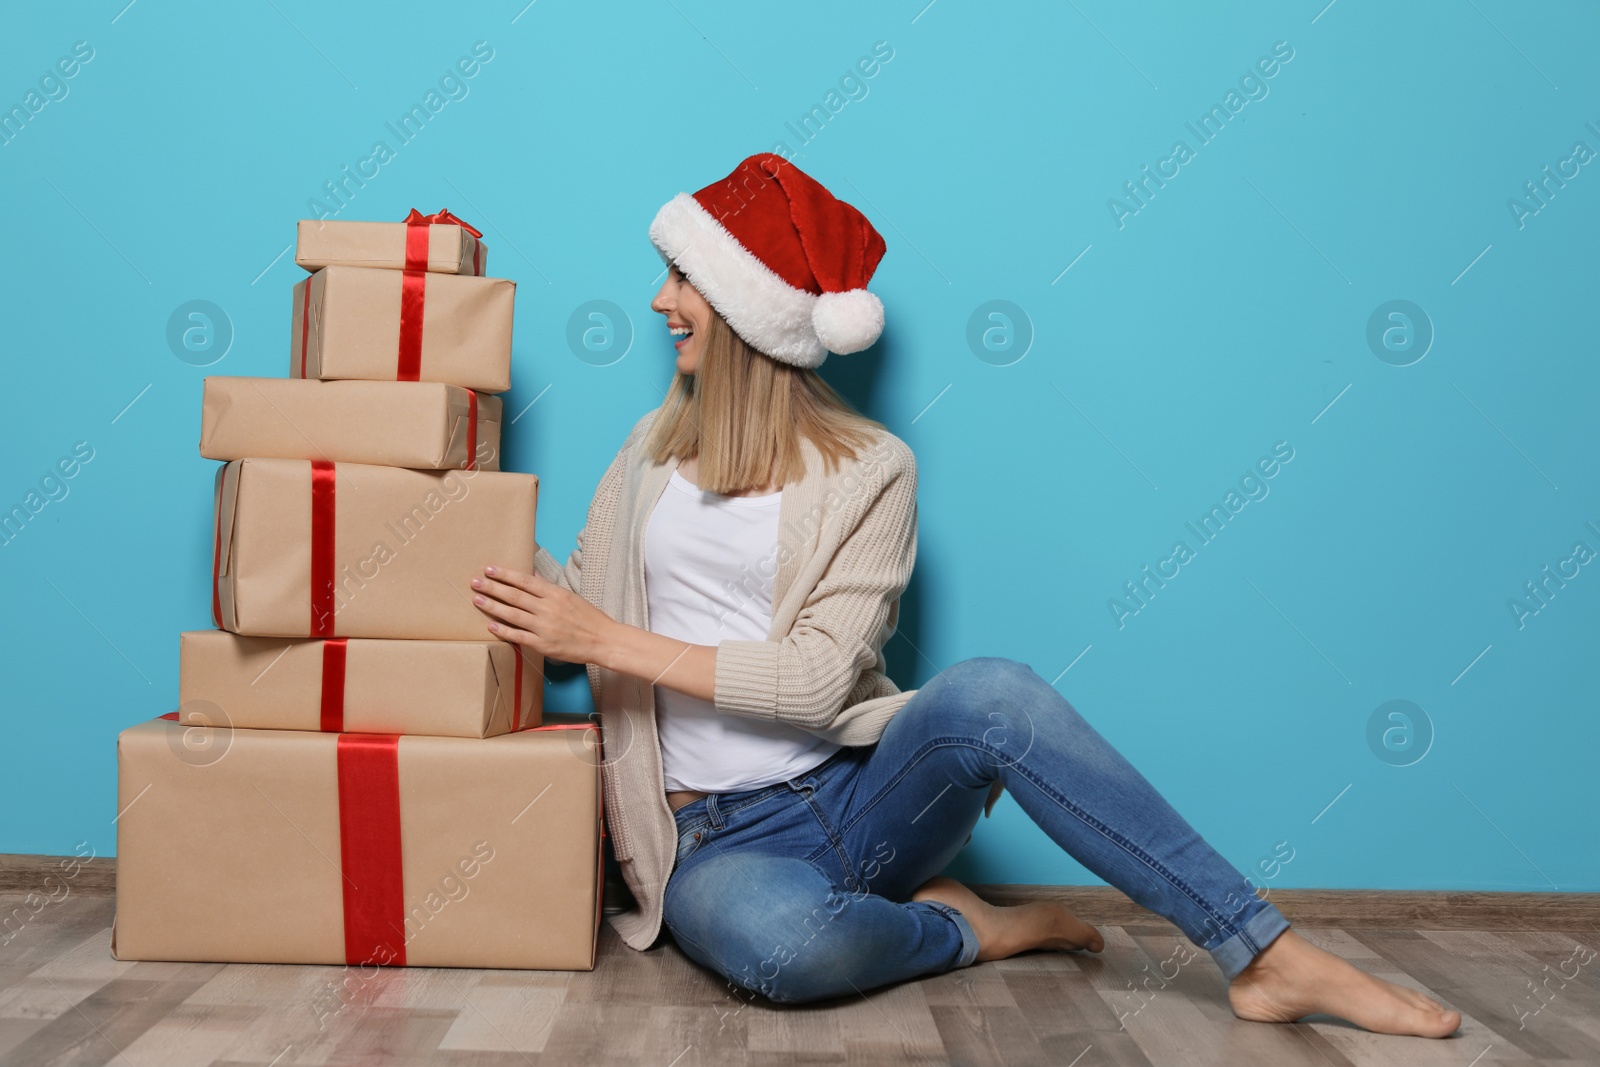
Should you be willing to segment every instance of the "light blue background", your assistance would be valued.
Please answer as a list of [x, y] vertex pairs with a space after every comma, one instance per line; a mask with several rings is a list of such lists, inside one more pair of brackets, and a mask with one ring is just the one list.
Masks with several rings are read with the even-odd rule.
[[[0, 553], [5, 620], [0, 852], [69, 853], [78, 841], [114, 850], [116, 732], [176, 705], [178, 631], [207, 626], [212, 464], [196, 455], [203, 375], [282, 375], [287, 367], [293, 229], [325, 182], [356, 162], [478, 40], [494, 57], [336, 216], [387, 221], [446, 206], [485, 229], [492, 273], [519, 281], [508, 465], [543, 477], [539, 540], [564, 559], [599, 476], [634, 419], [661, 400], [673, 353], [649, 302], [661, 270], [645, 230], [659, 204], [778, 144], [883, 232], [889, 251], [872, 284], [888, 308], [887, 335], [869, 354], [829, 358], [823, 373], [913, 447], [919, 459], [921, 551], [889, 663], [903, 688], [974, 654], [1020, 658], [1056, 684], [1240, 868], [1294, 850], [1265, 886], [1600, 890], [1594, 807], [1600, 566], [1586, 566], [1520, 630], [1506, 602], [1581, 540], [1600, 551], [1594, 323], [1600, 165], [1588, 164], [1519, 229], [1507, 202], [1581, 140], [1600, 150], [1595, 9], [1556, 3], [1531, 19], [1514, 3], [1149, 5], [809, 4], [788, 9], [721, 3], [398, 5], [377, 18], [296, 0], [227, 6], [113, 1], [14, 11], [0, 47], [0, 105], [10, 108], [79, 39], [95, 56], [1, 151], [5, 396], [0, 508], [20, 503], [52, 463], [86, 440], [95, 457]], [[1140, 613], [1119, 630], [1106, 603], [1168, 548], [1279, 440], [1295, 457]], [[1094, 882], [1005, 798], [956, 864], [959, 876], [984, 882]], [[226, 358], [205, 369], [179, 360], [165, 339], [173, 309], [198, 298], [223, 307], [235, 333]], [[625, 307], [637, 334], [624, 358], [599, 367], [568, 348], [567, 317], [591, 299]], [[1396, 298], [1420, 305], [1437, 334], [1421, 362], [1397, 368], [1367, 346], [1368, 317]], [[1026, 356], [1003, 367], [979, 359], [966, 340], [973, 310], [997, 298], [1020, 306], [1034, 335]], [[1368, 747], [1368, 717], [1394, 698], [1420, 705], [1435, 735], [1421, 760], [1395, 767]], [[1209, 145], [1186, 130], [1279, 42], [1295, 54]], [[804, 147], [789, 128], [880, 40], [894, 55]], [[1196, 157], [1119, 229], [1106, 203], [1182, 137]], [[553, 709], [588, 710], [582, 676], [568, 672], [550, 694]]]

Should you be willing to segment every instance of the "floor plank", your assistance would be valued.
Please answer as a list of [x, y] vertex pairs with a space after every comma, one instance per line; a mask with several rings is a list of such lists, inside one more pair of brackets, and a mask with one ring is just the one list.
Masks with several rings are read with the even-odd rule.
[[298, 1064], [446, 1064], [455, 1067], [523, 1067], [590, 1062], [647, 1064], [652, 1067], [918, 1064], [1047, 1064], [1056, 1067], [1250, 1067], [1446, 1067], [1600, 1063], [1600, 958], [1577, 963], [1600, 938], [1587, 927], [1532, 929], [1501, 926], [1295, 926], [1306, 939], [1384, 978], [1425, 992], [1463, 1011], [1462, 1031], [1444, 1042], [1380, 1036], [1325, 1017], [1282, 1026], [1245, 1023], [1231, 1014], [1221, 973], [1209, 956], [1148, 914], [1101, 927], [1108, 946], [1103, 954], [1034, 952], [814, 1005], [780, 1005], [735, 988], [685, 957], [668, 939], [646, 953], [630, 950], [605, 926], [596, 969], [587, 972], [317, 967], [116, 961], [108, 954], [112, 901], [103, 891], [78, 891], [34, 913], [0, 944], [0, 1061], [7, 1065], [119, 1064], [123, 1067], [291, 1067]]

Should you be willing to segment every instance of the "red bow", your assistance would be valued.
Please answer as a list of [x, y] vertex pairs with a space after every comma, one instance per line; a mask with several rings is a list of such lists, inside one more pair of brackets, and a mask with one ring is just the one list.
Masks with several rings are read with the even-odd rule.
[[482, 233], [471, 225], [458, 218], [446, 209], [442, 209], [433, 215], [424, 215], [413, 207], [404, 221], [409, 225], [432, 224], [451, 224], [459, 226], [477, 238], [482, 238]]

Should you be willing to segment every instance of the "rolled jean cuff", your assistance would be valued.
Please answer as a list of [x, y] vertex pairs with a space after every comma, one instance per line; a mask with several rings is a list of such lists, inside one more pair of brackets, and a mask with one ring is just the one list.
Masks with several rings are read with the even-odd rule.
[[926, 907], [939, 913], [950, 919], [959, 931], [961, 940], [961, 948], [959, 957], [952, 969], [969, 966], [975, 962], [979, 949], [979, 945], [975, 933], [969, 923], [959, 911], [950, 906], [936, 901], [924, 900], [915, 902], [912, 906]]
[[1289, 922], [1279, 909], [1268, 901], [1260, 900], [1261, 905], [1233, 935], [1211, 950], [1211, 955], [1229, 982], [1233, 981], [1252, 961], [1262, 951], [1289, 927]]

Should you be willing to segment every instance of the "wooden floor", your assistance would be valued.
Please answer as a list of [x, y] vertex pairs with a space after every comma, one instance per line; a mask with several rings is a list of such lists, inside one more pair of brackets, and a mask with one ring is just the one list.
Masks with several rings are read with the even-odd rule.
[[[1046, 1064], [1062, 1067], [1109, 1065], [1410, 1065], [1600, 1064], [1600, 958], [1580, 966], [1575, 978], [1552, 977], [1579, 945], [1600, 947], [1594, 928], [1554, 931], [1299, 926], [1299, 933], [1375, 974], [1429, 992], [1465, 1016], [1458, 1036], [1441, 1041], [1376, 1036], [1332, 1020], [1277, 1026], [1240, 1022], [1228, 1011], [1220, 972], [1203, 952], [1181, 967], [1177, 931], [1156, 921], [1101, 927], [1109, 944], [1101, 956], [1040, 953], [985, 964], [827, 1005], [779, 1006], [732, 992], [667, 943], [646, 954], [629, 950], [604, 926], [598, 967], [585, 973], [385, 968], [338, 995], [339, 968], [118, 962], [107, 951], [114, 901], [108, 889], [78, 889], [7, 932], [0, 948], [0, 1065], [114, 1064], [130, 1067], [181, 1067], [185, 1065], [440, 1064], [522, 1067], [540, 1064], [627, 1063], [680, 1067], [704, 1064]], [[0, 916], [22, 906], [24, 893], [0, 891]]]

